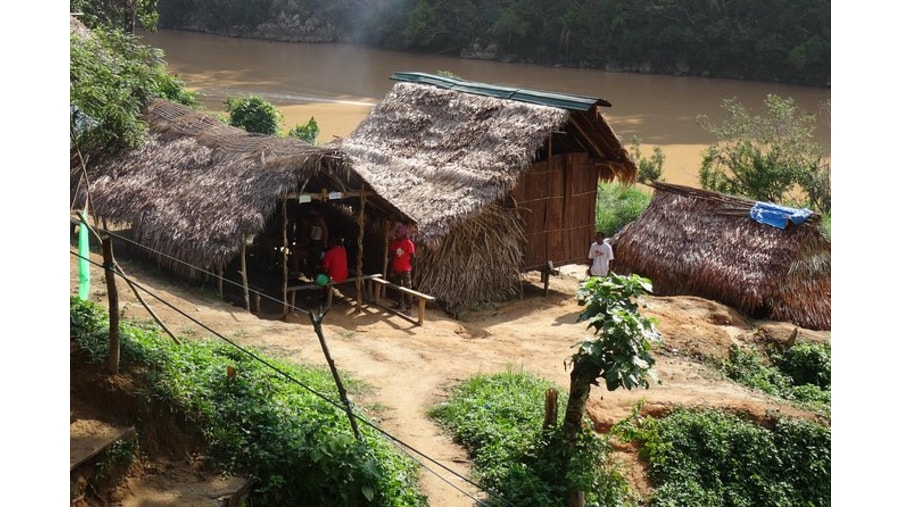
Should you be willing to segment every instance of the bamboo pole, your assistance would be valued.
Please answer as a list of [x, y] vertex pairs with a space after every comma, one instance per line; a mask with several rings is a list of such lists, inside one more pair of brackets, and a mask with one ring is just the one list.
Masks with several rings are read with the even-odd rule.
[[106, 234], [102, 241], [102, 247], [107, 290], [109, 302], [109, 335], [110, 341], [107, 365], [110, 373], [114, 375], [119, 372], [120, 344], [119, 341], [119, 323], [120, 317], [118, 305], [118, 295], [115, 280], [113, 251], [111, 238]]
[[244, 294], [244, 298], [245, 306], [248, 311], [251, 311], [249, 289], [249, 285], [247, 273], [246, 252], [246, 240], [243, 240], [241, 247], [241, 271]]

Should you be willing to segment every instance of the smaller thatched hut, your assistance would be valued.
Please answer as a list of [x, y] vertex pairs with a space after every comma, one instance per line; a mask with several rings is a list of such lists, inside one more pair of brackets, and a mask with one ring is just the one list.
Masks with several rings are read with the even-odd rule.
[[[83, 203], [90, 194], [89, 213], [101, 219], [130, 226], [135, 241], [153, 252], [160, 265], [193, 279], [205, 276], [200, 270], [222, 273], [239, 258], [245, 264], [245, 253], [253, 248], [263, 256], [289, 250], [288, 227], [301, 208], [332, 209], [332, 216], [347, 225], [349, 247], [357, 246], [357, 273], [362, 273], [362, 237], [366, 228], [380, 222], [410, 221], [409, 217], [376, 193], [352, 169], [335, 147], [310, 145], [297, 139], [251, 134], [191, 108], [163, 100], [154, 100], [141, 116], [148, 126], [148, 139], [142, 147], [117, 153], [101, 154], [89, 162], [86, 182], [79, 178], [73, 183], [73, 202]], [[281, 259], [284, 294], [289, 278], [287, 262]], [[248, 267], [238, 267], [246, 287]], [[270, 265], [280, 263], [275, 254]]]
[[615, 259], [612, 270], [620, 274], [636, 273], [650, 278], [656, 295], [694, 295], [719, 301], [755, 317], [793, 322], [809, 329], [822, 330], [831, 329], [831, 300], [830, 243], [817, 227], [821, 217], [814, 214], [798, 225], [790, 224], [784, 229], [756, 221], [749, 216], [754, 202], [713, 192], [678, 185], [656, 182], [651, 185], [656, 190], [649, 206], [639, 218], [624, 228], [614, 239]]

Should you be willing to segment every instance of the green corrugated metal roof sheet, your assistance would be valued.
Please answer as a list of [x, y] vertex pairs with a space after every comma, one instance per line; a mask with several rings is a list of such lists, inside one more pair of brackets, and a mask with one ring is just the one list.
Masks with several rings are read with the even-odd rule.
[[416, 72], [396, 72], [391, 76], [391, 80], [428, 84], [448, 89], [469, 93], [519, 101], [570, 110], [586, 111], [596, 104], [601, 106], [610, 107], [612, 103], [600, 98], [536, 90], [522, 89], [469, 81], [431, 74]]

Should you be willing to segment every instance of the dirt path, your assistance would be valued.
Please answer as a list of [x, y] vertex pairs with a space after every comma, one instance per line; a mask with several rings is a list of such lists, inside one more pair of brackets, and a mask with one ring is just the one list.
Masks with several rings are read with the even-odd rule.
[[[470, 472], [465, 450], [453, 443], [427, 415], [427, 410], [444, 397], [448, 387], [475, 374], [488, 374], [512, 368], [536, 374], [566, 389], [569, 375], [563, 363], [573, 352], [573, 345], [585, 335], [585, 327], [575, 321], [580, 310], [573, 297], [582, 268], [575, 268], [551, 279], [550, 293], [544, 298], [537, 283], [538, 275], [529, 276], [525, 298], [491, 308], [480, 309], [454, 320], [437, 309], [428, 310], [425, 326], [419, 327], [373, 306], [357, 313], [348, 301], [340, 301], [325, 317], [323, 330], [337, 368], [373, 387], [372, 392], [362, 403], [380, 407], [376, 425], [441, 465], [413, 453], [433, 473], [423, 469], [422, 486], [431, 506], [473, 506], [477, 490], [442, 467], [468, 478]], [[699, 298], [682, 297], [676, 298], [650, 298], [646, 314], [657, 317], [665, 341], [658, 349], [656, 371], [662, 383], [647, 390], [606, 392], [595, 387], [588, 410], [600, 428], [627, 416], [636, 402], [644, 400], [647, 411], [662, 411], [677, 405], [733, 407], [761, 415], [773, 407], [787, 414], [792, 411], [715, 375], [693, 357], [724, 356], [731, 342], [755, 340], [761, 328], [770, 334], [788, 336], [795, 328], [781, 323], [755, 323], [753, 329], [740, 315], [725, 306]], [[273, 354], [313, 364], [327, 365], [307, 314], [293, 313], [283, 322], [277, 314], [257, 316], [180, 282], [162, 281], [134, 263], [121, 262], [125, 272], [160, 296], [215, 331], [242, 344], [259, 348]], [[209, 332], [149, 296], [144, 296], [175, 334], [197, 337], [209, 336]], [[124, 284], [119, 291], [126, 318], [149, 318]], [[105, 287], [99, 269], [93, 275], [92, 299], [105, 303]], [[73, 260], [71, 288], [77, 292], [77, 269]], [[825, 339], [827, 334], [803, 331], [804, 335]], [[139, 486], [131, 485], [137, 497], [141, 494]]]

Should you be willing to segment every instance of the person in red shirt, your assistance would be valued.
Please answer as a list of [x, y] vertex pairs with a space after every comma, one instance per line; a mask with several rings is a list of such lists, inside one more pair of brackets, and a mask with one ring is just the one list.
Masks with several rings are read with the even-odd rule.
[[[394, 238], [389, 245], [389, 250], [391, 258], [391, 269], [393, 282], [404, 287], [412, 288], [412, 279], [411, 275], [412, 267], [412, 263], [415, 253], [415, 245], [407, 236], [407, 227], [403, 225], [399, 225], [395, 230]], [[400, 300], [394, 307], [408, 312], [412, 305], [412, 298], [410, 295], [400, 292]]]
[[340, 239], [333, 239], [329, 241], [330, 247], [325, 253], [322, 262], [322, 267], [325, 273], [330, 279], [333, 282], [339, 283], [345, 281], [348, 277], [347, 252]]

